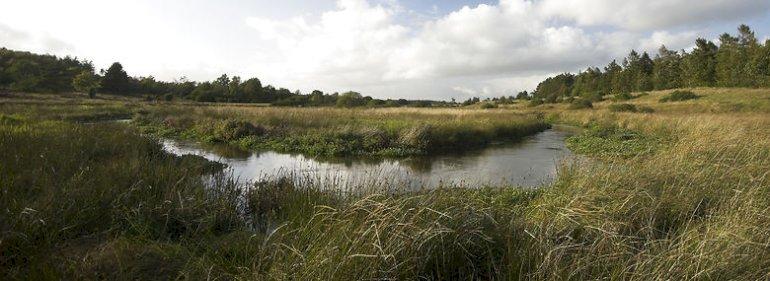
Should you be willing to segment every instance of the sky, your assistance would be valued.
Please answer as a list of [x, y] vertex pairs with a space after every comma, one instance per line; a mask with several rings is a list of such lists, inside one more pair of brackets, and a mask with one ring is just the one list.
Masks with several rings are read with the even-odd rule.
[[214, 1], [192, 0], [67, 0], [2, 0], [0, 11], [0, 47], [88, 59], [100, 70], [118, 60], [132, 76], [153, 76], [157, 79], [171, 81], [183, 76], [196, 81], [212, 80], [224, 73], [244, 78], [257, 77], [265, 84], [308, 92], [317, 89], [327, 92], [357, 91], [378, 98], [443, 99], [512, 95], [522, 90], [531, 90], [546, 77], [564, 72], [577, 72], [591, 66], [603, 66], [613, 59], [621, 60], [632, 49], [654, 53], [662, 43], [671, 49], [690, 49], [697, 37], [715, 40], [723, 32], [734, 33], [740, 23], [752, 26], [760, 40], [770, 39], [770, 0], [507, 0], [491, 1], [469, 0], [226, 0]]

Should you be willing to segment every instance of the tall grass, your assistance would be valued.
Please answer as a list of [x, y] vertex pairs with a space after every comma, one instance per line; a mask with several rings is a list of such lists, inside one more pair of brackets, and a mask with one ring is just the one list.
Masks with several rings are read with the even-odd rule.
[[697, 95], [691, 91], [683, 90], [685, 91], [679, 90], [677, 90], [670, 93], [666, 96], [658, 100], [662, 103], [669, 102], [676, 102], [690, 100], [699, 98], [698, 97], [698, 95]]
[[31, 121], [17, 118], [17, 122], [0, 124], [0, 146], [4, 152], [0, 157], [0, 185], [2, 189], [0, 217], [0, 271], [9, 278], [53, 279], [60, 278], [77, 261], [68, 259], [71, 255], [81, 255], [98, 248], [103, 241], [118, 236], [165, 241], [173, 241], [230, 231], [241, 223], [234, 212], [232, 200], [221, 194], [235, 186], [226, 181], [206, 190], [200, 175], [207, 172], [207, 161], [191, 157], [179, 158], [166, 154], [157, 142], [143, 137], [123, 126], [112, 124], [90, 125], [78, 125], [55, 121]]
[[206, 108], [181, 107], [148, 108], [135, 119], [136, 123], [148, 133], [166, 136], [183, 137], [212, 142], [225, 142], [252, 149], [269, 149], [287, 152], [300, 152], [316, 156], [339, 156], [362, 155], [401, 156], [433, 153], [442, 151], [480, 147], [497, 140], [515, 140], [547, 129], [549, 125], [535, 114], [521, 114], [503, 110], [498, 111], [429, 109], [390, 109], [282, 108], [244, 108], [240, 107]]
[[[586, 154], [602, 156], [592, 160], [564, 164], [555, 183], [535, 190], [510, 187], [481, 187], [477, 189], [443, 189], [407, 193], [367, 186], [340, 191], [286, 177], [257, 183], [252, 187], [238, 188], [226, 174], [207, 181], [207, 164], [194, 158], [180, 159], [163, 153], [158, 144], [139, 135], [127, 125], [113, 124], [80, 125], [56, 121], [35, 120], [15, 111], [0, 119], [0, 150], [14, 152], [0, 154], [0, 205], [0, 273], [8, 279], [261, 279], [294, 280], [425, 279], [516, 279], [539, 280], [568, 279], [670, 279], [761, 280], [770, 278], [770, 194], [770, 118], [764, 113], [699, 113], [678, 107], [656, 107], [656, 114], [609, 112], [599, 103], [596, 110], [562, 111], [556, 109], [548, 113], [550, 120], [590, 127], [582, 136], [591, 141]], [[384, 112], [383, 114], [429, 116], [451, 113], [441, 111], [413, 112]], [[697, 112], [711, 98], [708, 94], [694, 103]], [[629, 145], [645, 149], [645, 153], [625, 154]], [[462, 111], [454, 114], [472, 116], [479, 113]], [[647, 96], [632, 101], [646, 103]], [[659, 93], [651, 93], [650, 103]]]

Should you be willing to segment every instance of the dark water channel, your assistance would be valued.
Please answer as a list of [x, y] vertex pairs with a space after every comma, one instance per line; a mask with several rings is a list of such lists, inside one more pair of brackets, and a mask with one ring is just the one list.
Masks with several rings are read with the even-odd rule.
[[505, 144], [495, 144], [483, 149], [432, 156], [423, 156], [400, 159], [365, 158], [356, 157], [329, 159], [316, 159], [298, 154], [290, 154], [267, 151], [244, 151], [234, 147], [225, 145], [209, 145], [171, 140], [162, 140], [165, 150], [178, 155], [193, 154], [228, 165], [227, 171], [243, 183], [284, 176], [290, 176], [296, 180], [312, 182], [320, 187], [353, 187], [363, 185], [399, 185], [414, 188], [435, 188], [443, 186], [454, 186], [477, 187], [486, 185], [495, 186], [507, 185], [511, 186], [534, 187], [550, 182], [555, 178], [560, 161], [573, 156], [565, 146], [564, 140], [576, 132], [572, 128], [555, 126], [555, 128], [526, 138], [520, 142]]

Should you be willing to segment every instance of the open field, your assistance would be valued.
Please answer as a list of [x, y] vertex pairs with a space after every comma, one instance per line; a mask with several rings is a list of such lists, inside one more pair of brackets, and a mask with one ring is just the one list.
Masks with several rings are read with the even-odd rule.
[[[639, 280], [662, 279], [753, 280], [770, 278], [770, 96], [770, 89], [692, 89], [700, 98], [681, 102], [659, 103], [670, 91], [654, 92], [624, 102], [595, 102], [592, 109], [570, 110], [566, 104], [549, 104], [531, 107], [523, 103], [496, 109], [382, 109], [274, 108], [146, 104], [138, 100], [93, 102], [77, 100], [36, 104], [0, 103], [0, 206], [0, 274], [10, 279], [255, 279], [296, 280], [407, 279], [626, 279]], [[585, 126], [584, 133], [567, 140], [570, 148], [595, 160], [563, 165], [555, 183], [534, 190], [511, 187], [486, 187], [398, 193], [361, 186], [359, 191], [322, 191], [313, 186], [296, 186], [286, 179], [259, 183], [250, 189], [237, 189], [226, 176], [209, 184], [201, 177], [217, 166], [195, 157], [173, 157], [141, 132], [275, 149], [273, 142], [299, 142], [284, 149], [322, 154], [381, 154], [386, 148], [423, 148], [409, 153], [434, 153], [446, 148], [482, 146], [493, 140], [516, 138], [544, 129], [550, 122]], [[610, 105], [622, 103], [650, 107], [652, 112], [613, 112]], [[129, 124], [83, 124], [72, 121], [87, 121], [131, 117], [136, 121]], [[427, 137], [408, 146], [401, 144], [427, 126]], [[382, 142], [360, 152], [349, 148], [364, 146], [373, 138]], [[344, 144], [323, 142], [348, 136]], [[248, 122], [245, 135], [238, 128]]]
[[[770, 97], [767, 89], [737, 88], [694, 88], [692, 89], [686, 89], [692, 91], [700, 97], [693, 100], [678, 102], [661, 103], [659, 99], [676, 90], [653, 91], [641, 93], [634, 93], [635, 98], [630, 100], [614, 102], [610, 100], [612, 96], [605, 96], [607, 100], [594, 104], [595, 109], [607, 109], [611, 104], [622, 103], [634, 104], [640, 106], [647, 106], [653, 108], [656, 113], [671, 114], [716, 113], [770, 113]], [[544, 104], [533, 109], [549, 109], [566, 110], [569, 106], [566, 104]], [[518, 109], [526, 110], [527, 106], [524, 102], [511, 107]]]

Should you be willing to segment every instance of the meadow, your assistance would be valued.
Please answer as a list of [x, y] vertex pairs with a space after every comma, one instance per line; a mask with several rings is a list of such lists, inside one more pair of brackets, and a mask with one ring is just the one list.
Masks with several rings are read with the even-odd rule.
[[[277, 108], [146, 103], [139, 101], [55, 101], [33, 103], [2, 103], [0, 111], [0, 177], [0, 274], [12, 280], [95, 279], [252, 279], [263, 280], [440, 279], [576, 280], [595, 279], [649, 280], [654, 279], [758, 280], [770, 278], [770, 138], [770, 90], [695, 88], [696, 99], [674, 102], [659, 102], [672, 91], [634, 93], [635, 99], [592, 103], [592, 108], [570, 109], [570, 104], [516, 105], [495, 108], [389, 109]], [[177, 157], [164, 152], [152, 136], [159, 135], [246, 146], [255, 149], [282, 149], [321, 155], [374, 155], [424, 153], [485, 145], [494, 140], [513, 140], [545, 129], [550, 124], [572, 124], [586, 129], [568, 141], [569, 148], [593, 160], [563, 164], [555, 183], [530, 190], [511, 186], [481, 186], [477, 188], [446, 188], [407, 193], [362, 186], [352, 190], [324, 190], [285, 179], [258, 182], [251, 188], [239, 189], [228, 176], [202, 177], [218, 169], [216, 164], [194, 157]], [[130, 116], [132, 124], [83, 122]], [[622, 110], [619, 103], [652, 110]], [[367, 143], [373, 138], [381, 142], [365, 149]], [[273, 142], [292, 142], [283, 149]]]

